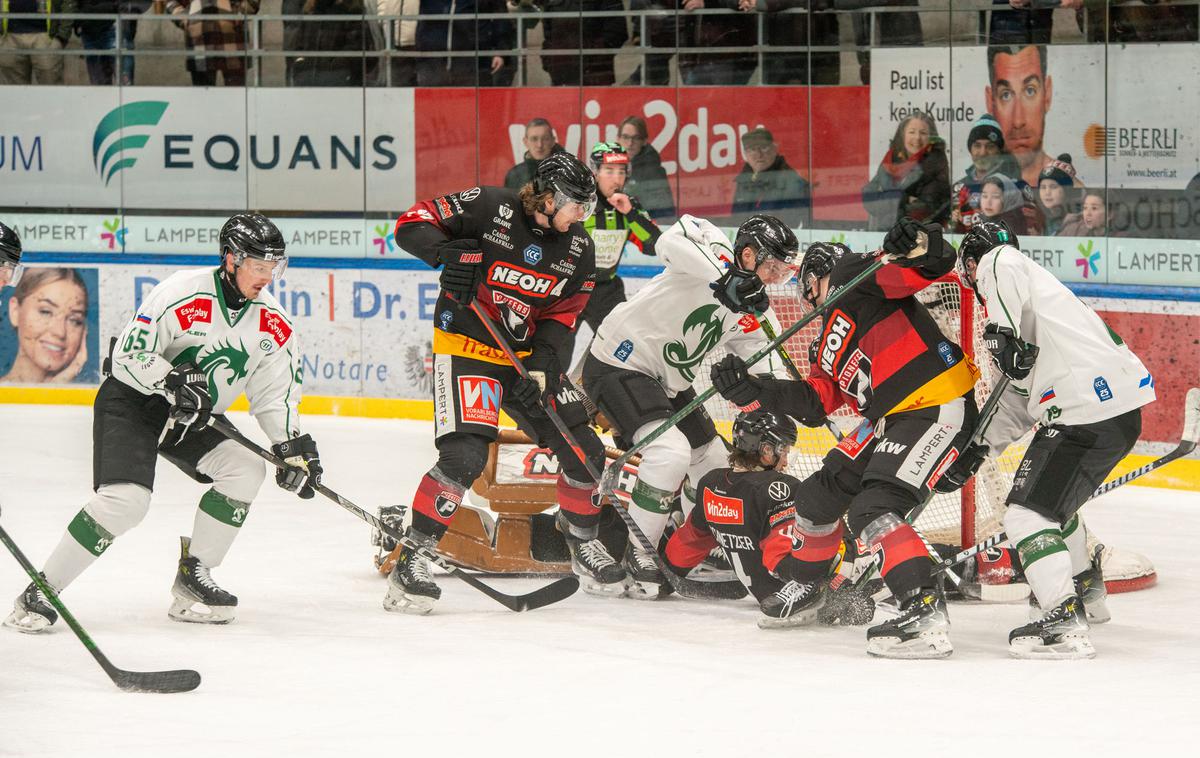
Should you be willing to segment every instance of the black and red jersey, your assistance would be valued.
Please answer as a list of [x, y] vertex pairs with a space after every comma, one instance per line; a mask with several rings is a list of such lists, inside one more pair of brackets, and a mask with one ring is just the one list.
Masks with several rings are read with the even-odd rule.
[[727, 555], [738, 577], [756, 599], [761, 600], [778, 590], [785, 582], [777, 577], [781, 562], [792, 560], [792, 538], [800, 481], [786, 473], [774, 471], [737, 471], [731, 468], [713, 469], [701, 478], [696, 489], [697, 503], [685, 523], [671, 537], [666, 547], [666, 558], [671, 565], [685, 570], [700, 564], [713, 548], [719, 545]]
[[[947, 274], [955, 257], [947, 255], [941, 271], [887, 264], [852, 289], [825, 314], [820, 335], [810, 352], [810, 375], [802, 382], [764, 378], [765, 389], [759, 401], [766, 407], [807, 420], [829, 414], [848, 403], [864, 417], [874, 421], [889, 414], [944, 404], [971, 391], [980, 372], [955, 341], [946, 336], [914, 294]], [[839, 258], [830, 275], [830, 296], [875, 262], [874, 255], [849, 253]]]
[[[449, 240], [476, 240], [482, 253], [483, 278], [475, 298], [507, 332], [513, 348], [524, 355], [532, 348], [538, 328], [554, 321], [572, 331], [595, 285], [595, 259], [593, 242], [581, 224], [573, 224], [565, 234], [540, 227], [524, 213], [517, 191], [494, 187], [477, 187], [419, 202], [400, 217], [395, 228], [396, 244], [433, 267], [438, 266], [438, 244]], [[509, 363], [473, 312], [459, 307], [442, 292], [436, 303], [434, 352], [505, 364]]]

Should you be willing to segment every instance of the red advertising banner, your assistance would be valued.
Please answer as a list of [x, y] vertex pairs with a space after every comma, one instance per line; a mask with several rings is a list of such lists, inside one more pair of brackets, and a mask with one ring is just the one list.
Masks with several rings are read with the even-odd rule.
[[659, 152], [682, 211], [713, 218], [729, 215], [735, 178], [745, 163], [740, 144], [741, 135], [761, 125], [771, 131], [781, 154], [812, 186], [815, 220], [866, 220], [860, 191], [869, 178], [869, 87], [612, 88], [424, 89], [415, 90], [416, 197], [425, 198], [479, 184], [502, 184], [506, 171], [523, 158], [524, 124], [536, 117], [548, 119], [565, 149], [581, 157], [596, 141], [615, 140], [620, 123], [629, 115], [642, 116], [649, 126], [649, 144]]

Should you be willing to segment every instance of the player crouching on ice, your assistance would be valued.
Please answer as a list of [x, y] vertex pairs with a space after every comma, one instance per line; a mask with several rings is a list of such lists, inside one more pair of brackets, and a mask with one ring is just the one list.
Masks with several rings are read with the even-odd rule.
[[[787, 414], [811, 426], [821, 425], [827, 415], [849, 402], [866, 420], [827, 454], [820, 469], [801, 483], [796, 498], [795, 542], [785, 578], [798, 581], [804, 589], [795, 602], [801, 607], [818, 608], [824, 603], [825, 578], [841, 547], [844, 514], [854, 535], [874, 552], [882, 552], [882, 579], [900, 603], [901, 616], [868, 629], [868, 653], [879, 656], [901, 658], [944, 657], [952, 652], [945, 600], [930, 572], [932, 562], [922, 539], [903, 517], [928, 496], [932, 485], [968, 442], [977, 414], [973, 389], [979, 370], [942, 331], [914, 294], [953, 269], [956, 255], [937, 226], [905, 218], [886, 234], [883, 252], [891, 261], [844, 295], [832, 312], [824, 313], [821, 332], [810, 353], [809, 377], [798, 381], [753, 377], [737, 356], [728, 356], [712, 368], [713, 384], [724, 397], [742, 408], [756, 407]], [[799, 277], [804, 299], [815, 308], [821, 306], [832, 290], [843, 286], [873, 264], [878, 254], [855, 254], [843, 245], [817, 242], [805, 252]]]
[[[597, 471], [604, 469], [604, 447], [592, 429], [582, 396], [566, 382], [559, 350], [588, 301], [595, 284], [594, 244], [580, 223], [592, 213], [597, 199], [593, 172], [568, 153], [555, 153], [538, 163], [534, 180], [516, 192], [503, 188], [479, 187], [417, 203], [396, 222], [396, 243], [431, 266], [442, 266], [433, 344], [436, 464], [423, 477], [413, 498], [408, 536], [430, 549], [443, 537], [463, 496], [487, 464], [489, 444], [497, 438], [501, 408], [536, 442], [553, 450], [563, 469], [556, 488], [560, 507], [555, 521], [570, 547], [572, 565], [584, 586], [622, 594], [626, 575], [598, 540], [599, 510], [592, 497], [597, 484], [543, 410], [551, 402]], [[404, 547], [389, 577], [384, 609], [424, 615], [441, 595], [420, 553]], [[506, 333], [533, 379], [524, 381], [469, 306], [475, 300]]]
[[[673, 533], [664, 550], [668, 567], [682, 577], [702, 562], [713, 548], [719, 545], [750, 594], [759, 602], [763, 616], [757, 623], [763, 629], [811, 624], [819, 616], [822, 623], [865, 624], [872, 619], [875, 604], [867, 593], [848, 591], [824, 607], [811, 601], [814, 596], [796, 581], [783, 579], [791, 562], [797, 497], [802, 484], [786, 472], [788, 456], [797, 439], [797, 426], [789, 417], [761, 410], [740, 413], [732, 426], [733, 449], [729, 455], [730, 468], [715, 469], [704, 475], [696, 486], [698, 502], [683, 525]], [[844, 577], [837, 573], [833, 570], [833, 583], [842, 585]]]
[[1152, 375], [1117, 334], [1049, 272], [1021, 252], [1017, 238], [1003, 222], [982, 222], [973, 227], [960, 244], [960, 277], [986, 305], [984, 341], [997, 367], [1011, 379], [994, 416], [985, 422], [981, 445], [973, 445], [947, 470], [942, 482], [958, 488], [973, 475], [989, 452], [996, 456], [1036, 424], [1040, 424], [1019, 466], [1007, 502], [1003, 526], [1019, 556], [1039, 611], [1035, 620], [1010, 632], [1009, 641], [1013, 656], [1025, 658], [1090, 658], [1096, 654], [1089, 637], [1088, 620], [1108, 621], [1104, 583], [1099, 571], [1099, 556], [1088, 556], [1085, 531], [1076, 512], [1124, 456], [1131, 451], [1141, 431], [1141, 407], [1156, 400]]
[[[234, 620], [237, 598], [216, 584], [209, 571], [221, 563], [244, 522], [266, 472], [259, 458], [207, 425], [210, 416], [221, 414], [245, 391], [251, 412], [273, 444], [272, 451], [289, 465], [275, 475], [279, 486], [310, 499], [322, 472], [315, 441], [299, 432], [297, 408], [301, 393], [299, 351], [294, 328], [266, 286], [281, 276], [287, 264], [284, 239], [275, 224], [259, 214], [238, 214], [229, 219], [220, 231], [221, 267], [176, 272], [154, 287], [118, 339], [111, 360], [111, 374], [103, 381], [94, 403], [94, 496], [75, 517], [43, 568], [44, 579], [60, 593], [113, 544], [115, 539], [142, 521], [150, 506], [157, 456], [161, 455], [198, 482], [212, 485], [200, 499], [191, 538], [182, 537], [182, 554], [176, 571], [169, 617], [182, 622], [225, 623]], [[17, 600], [4, 625], [26, 632], [39, 632], [57, 621], [57, 613], [32, 582]]]
[[[727, 235], [708, 221], [685, 215], [658, 238], [656, 249], [665, 269], [629, 300], [617, 306], [600, 325], [583, 367], [583, 389], [613, 426], [621, 447], [629, 448], [658, 428], [661, 423], [696, 397], [692, 384], [706, 355], [720, 346], [748, 356], [768, 343], [757, 318], [767, 318], [779, 330], [769, 310], [765, 285], [781, 283], [793, 277], [798, 245], [795, 235], [777, 217], [756, 214], [740, 226], [731, 249]], [[701, 406], [642, 449], [638, 477], [631, 494], [629, 513], [653, 546], [663, 535], [673, 499], [687, 476], [693, 484], [706, 472], [726, 465], [727, 451], [706, 411]], [[658, 599], [671, 589], [654, 556], [631, 537], [623, 561], [633, 580], [626, 595], [636, 599]], [[764, 362], [783, 375], [784, 368], [774, 356]], [[689, 512], [696, 501], [685, 489], [683, 503]]]

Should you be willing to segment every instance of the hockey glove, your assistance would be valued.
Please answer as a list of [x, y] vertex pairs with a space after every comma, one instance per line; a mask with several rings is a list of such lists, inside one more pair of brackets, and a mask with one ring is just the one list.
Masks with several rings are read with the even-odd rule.
[[757, 314], [765, 312], [769, 306], [769, 300], [765, 285], [756, 274], [742, 270], [731, 265], [710, 287], [714, 290], [714, 297], [724, 306], [734, 312]]
[[988, 452], [988, 447], [981, 444], [970, 444], [946, 469], [942, 475], [933, 486], [934, 491], [940, 493], [952, 493], [962, 488], [979, 469]]
[[206, 374], [192, 363], [188, 362], [175, 367], [167, 374], [164, 382], [167, 398], [171, 404], [170, 417], [177, 429], [181, 430], [179, 436], [180, 440], [189, 430], [207, 425], [211, 416], [213, 405]]
[[[905, 217], [900, 220], [885, 236], [883, 248], [892, 262], [904, 267], [926, 267], [944, 257], [946, 248], [943, 243], [942, 229], [939, 225], [932, 223], [924, 223]], [[923, 232], [926, 240], [920, 239]]]
[[757, 406], [758, 399], [763, 390], [763, 382], [749, 374], [747, 365], [743, 359], [730, 353], [713, 366], [710, 376], [713, 385], [724, 398], [744, 410], [752, 409]]
[[314, 488], [320, 484], [323, 471], [316, 444], [308, 433], [298, 437], [273, 445], [272, 450], [276, 457], [281, 458], [285, 465], [276, 470], [276, 482], [282, 488], [288, 491], [297, 493], [302, 499], [312, 499], [315, 493]]
[[996, 324], [988, 324], [984, 330], [983, 337], [984, 345], [991, 354], [995, 363], [1002, 373], [1013, 379], [1019, 380], [1028, 377], [1034, 365], [1040, 349], [1034, 344], [1025, 342], [1016, 336], [1014, 331], [1008, 327], [1002, 327]]
[[474, 298], [477, 289], [482, 280], [481, 264], [483, 255], [477, 240], [469, 239], [448, 241], [439, 247], [438, 256], [443, 265], [440, 280], [441, 288], [453, 299], [463, 307], [468, 307]]

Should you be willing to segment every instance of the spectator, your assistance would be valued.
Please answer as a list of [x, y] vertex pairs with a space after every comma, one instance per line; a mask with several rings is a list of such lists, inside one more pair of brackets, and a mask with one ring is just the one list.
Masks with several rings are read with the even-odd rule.
[[245, 86], [246, 74], [250, 61], [246, 55], [208, 55], [208, 53], [226, 53], [246, 50], [245, 23], [238, 19], [207, 20], [203, 17], [210, 14], [236, 14], [247, 15], [257, 13], [261, 0], [167, 0], [165, 8], [168, 13], [179, 18], [174, 22], [185, 31], [186, 45], [192, 53], [187, 60], [187, 67], [194, 86], [216, 86], [219, 71], [225, 86]]
[[944, 141], [938, 136], [935, 124], [926, 113], [918, 113], [903, 120], [898, 127], [874, 177], [863, 189], [863, 201], [869, 215], [870, 229], [880, 231], [890, 229], [900, 218], [908, 216], [916, 220], [944, 224], [950, 216], [950, 195], [949, 168]]
[[736, 178], [732, 212], [735, 223], [755, 213], [768, 213], [777, 217], [793, 229], [804, 227], [809, 222], [810, 196], [810, 185], [780, 154], [771, 132], [765, 128], [759, 127], [744, 134], [741, 139], [746, 162]]
[[1045, 45], [1050, 43], [1053, 23], [1053, 12], [1055, 7], [1079, 7], [1083, 0], [1005, 0], [992, 0], [993, 10], [980, 12], [980, 37], [986, 39], [988, 45]]
[[[840, 45], [838, 18], [836, 14], [823, 12], [833, 8], [833, 0], [739, 0], [739, 9], [746, 11], [764, 11], [772, 14], [765, 20], [767, 45], [785, 47], [825, 46], [836, 48]], [[840, 53], [835, 50], [818, 52], [779, 52], [764, 56], [763, 83], [775, 85], [798, 84], [802, 85], [815, 84], [837, 85], [840, 80]], [[781, 13], [789, 10], [806, 10], [806, 13]]]
[[[622, 0], [539, 0], [544, 12], [550, 13], [611, 12], [609, 16], [583, 18], [579, 16], [572, 18], [563, 17], [543, 18], [544, 39], [543, 51], [578, 51], [585, 48], [605, 48], [615, 50], [621, 47], [628, 37]], [[554, 85], [585, 86], [610, 86], [615, 83], [614, 54], [580, 55], [542, 55], [542, 64]]]
[[1116, 44], [1144, 42], [1194, 42], [1198, 40], [1198, 20], [1197, 5], [1191, 0], [1111, 0], [1104, 6], [1085, 9], [1082, 0], [1076, 0], [1074, 5], [1063, 2], [1063, 7], [1075, 7], [1077, 22], [1088, 42]]
[[545, 118], [534, 118], [526, 126], [522, 142], [526, 150], [523, 160], [515, 165], [505, 175], [504, 186], [509, 189], [518, 190], [533, 179], [539, 162], [554, 152], [562, 152], [563, 148], [558, 144], [550, 123]]
[[[85, 50], [110, 51], [116, 47], [116, 22], [114, 18], [80, 18], [72, 20], [72, 28]], [[85, 63], [90, 84], [95, 85], [110, 85], [114, 82], [115, 55], [85, 55]], [[79, 14], [115, 16], [118, 11], [118, 0], [77, 0]]]
[[621, 124], [618, 131], [618, 141], [626, 151], [630, 158], [629, 176], [626, 185], [628, 193], [638, 197], [646, 211], [658, 222], [673, 221], [676, 215], [676, 208], [670, 184], [659, 153], [648, 141], [648, 129], [645, 120], [637, 116], [629, 116]]
[[[306, 22], [298, 18], [282, 20], [283, 52], [298, 52], [300, 48], [300, 40], [301, 30], [306, 26]], [[299, 17], [302, 13], [306, 0], [282, 0], [281, 13], [285, 16]], [[285, 82], [287, 86], [295, 86], [293, 70], [297, 56], [285, 56]]]
[[[674, 14], [657, 16], [636, 17], [632, 18], [633, 28], [631, 36], [634, 45], [641, 45], [643, 28], [650, 47], [669, 50], [679, 46], [678, 37], [679, 26]], [[673, 52], [645, 53], [643, 65], [636, 69], [626, 81], [625, 85], [667, 86], [670, 82], [670, 60], [674, 56]], [[630, 0], [630, 11], [666, 10], [675, 8], [676, 4], [669, 0]]]
[[[297, 41], [299, 50], [310, 52], [335, 51], [364, 51], [367, 41], [363, 21], [329, 20], [320, 16], [361, 15], [365, 12], [363, 0], [305, 0], [303, 11], [305, 17]], [[296, 86], [363, 86], [365, 58], [361, 57], [333, 57], [308, 55], [296, 58], [293, 67], [293, 81]]]
[[951, 226], [956, 233], [965, 233], [975, 224], [979, 211], [979, 197], [983, 180], [993, 174], [1002, 174], [1018, 180], [1020, 173], [1020, 168], [1014, 157], [1004, 151], [1004, 138], [998, 123], [990, 114], [984, 114], [972, 127], [968, 135], [968, 148], [973, 164], [967, 168], [965, 175], [952, 189]]
[[[870, 85], [870, 47], [877, 45], [890, 47], [919, 46], [923, 45], [923, 34], [919, 12], [898, 12], [882, 13], [858, 12], [853, 15], [853, 27], [862, 84]], [[920, 0], [833, 0], [833, 7], [839, 11], [866, 9], [872, 7], [917, 7]], [[872, 21], [879, 29], [878, 40], [873, 39]]]
[[[380, 71], [377, 84], [404, 87], [417, 87], [416, 32], [418, 21], [414, 19], [396, 19], [369, 25], [376, 50], [390, 49], [393, 53], [381, 64], [389, 67], [389, 71]], [[368, 15], [387, 16], [416, 16], [420, 11], [420, 0], [365, 0], [365, 10]], [[385, 27], [390, 27], [390, 37], [384, 33]]]
[[1108, 235], [1107, 224], [1107, 215], [1103, 190], [1085, 190], [1082, 193], [1083, 200], [1080, 213], [1067, 214], [1056, 236], [1079, 237], [1100, 237]]
[[[419, 0], [420, 14], [458, 15], [462, 20], [430, 19], [419, 20], [416, 29], [416, 48], [419, 53], [452, 51], [511, 50], [515, 48], [515, 24], [511, 21], [492, 18], [480, 19], [475, 17], [477, 13], [495, 14], [508, 12], [504, 0]], [[418, 86], [505, 86], [513, 81], [513, 67], [508, 56], [485, 55], [480, 57], [422, 56], [417, 63]]]
[[993, 174], [984, 180], [981, 186], [979, 216], [977, 221], [1004, 221], [1016, 235], [1042, 235], [1044, 225], [1040, 212], [1035, 205], [1018, 186], [1017, 181], [1003, 174]]
[[1076, 171], [1072, 164], [1072, 157], [1068, 154], [1064, 153], [1044, 168], [1040, 176], [1038, 192], [1038, 204], [1045, 221], [1045, 235], [1050, 236], [1057, 235], [1065, 220], [1067, 212], [1067, 199], [1077, 182]]
[[[753, 16], [743, 13], [697, 16], [689, 12], [701, 9], [726, 9], [737, 12], [739, 0], [677, 0], [677, 7], [683, 10], [677, 17], [679, 46], [700, 49], [719, 49], [725, 47], [752, 47], [757, 44], [757, 21]], [[678, 64], [681, 80], [688, 85], [746, 85], [757, 67], [757, 55], [752, 52], [697, 52], [679, 53]]]
[[[76, 0], [61, 0], [60, 4], [49, 0], [5, 0], [3, 8], [5, 13], [0, 23], [0, 85], [42, 84], [63, 84], [64, 57], [55, 53], [64, 49], [70, 37], [72, 22], [60, 20], [55, 14], [75, 14], [78, 9]], [[7, 18], [7, 14], [46, 14], [46, 19], [27, 19]]]

